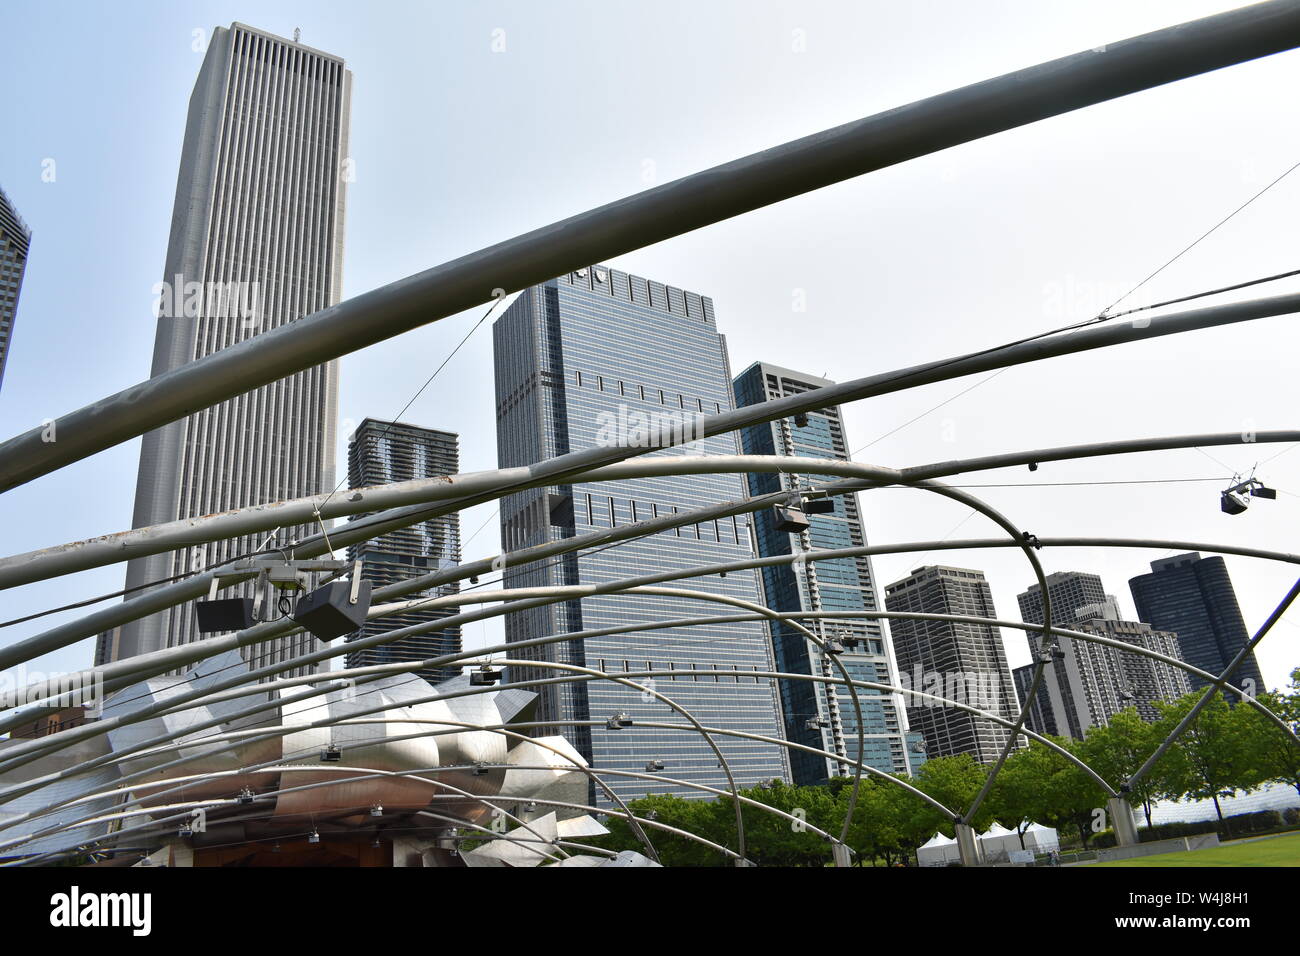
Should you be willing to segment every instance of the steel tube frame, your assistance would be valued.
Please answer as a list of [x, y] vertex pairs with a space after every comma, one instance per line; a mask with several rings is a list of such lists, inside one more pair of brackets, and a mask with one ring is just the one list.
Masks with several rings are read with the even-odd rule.
[[1090, 105], [1300, 46], [1300, 2], [1273, 0], [1134, 37], [943, 93], [700, 172], [509, 240], [323, 310], [153, 378], [53, 421], [57, 442], [43, 441], [41, 426], [0, 444], [0, 491], [7, 490], [203, 408], [297, 372], [558, 275], [820, 188], [947, 148]]

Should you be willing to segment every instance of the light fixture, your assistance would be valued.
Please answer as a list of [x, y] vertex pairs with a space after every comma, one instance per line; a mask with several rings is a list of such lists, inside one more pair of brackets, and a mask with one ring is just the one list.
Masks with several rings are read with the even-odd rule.
[[193, 836], [193, 829], [189, 823], [182, 823], [178, 830], [178, 836], [182, 838], [188, 838]]
[[608, 719], [606, 723], [607, 730], [618, 730], [632, 725], [632, 718], [624, 712], [618, 712]]
[[340, 762], [341, 758], [341, 751], [335, 745], [331, 743], [320, 754], [320, 758], [321, 762]]
[[823, 497], [815, 499], [805, 499], [802, 504], [802, 509], [805, 514], [830, 514], [835, 512], [835, 500], [831, 497]]
[[320, 844], [320, 836], [317, 830], [313, 829], [307, 837], [307, 842], [310, 844]]
[[1277, 496], [1276, 490], [1265, 486], [1260, 480], [1255, 478], [1253, 474], [1247, 479], [1233, 484], [1221, 493], [1221, 510], [1225, 513], [1231, 515], [1237, 515], [1246, 511], [1253, 496], [1267, 500], [1275, 500]]
[[769, 510], [775, 528], [778, 532], [795, 533], [800, 533], [809, 529], [810, 523], [804, 511], [796, 506], [788, 503], [784, 505], [775, 505]]
[[382, 817], [384, 811], [382, 805], [377, 804], [370, 807], [370, 815], [373, 817]]
[[250, 598], [222, 598], [195, 601], [195, 607], [198, 631], [202, 633], [217, 633], [239, 631], [249, 628], [256, 622], [254, 614], [254, 600]]
[[321, 641], [327, 641], [357, 631], [365, 624], [371, 601], [371, 584], [354, 570], [352, 580], [332, 581], [299, 599], [292, 615], [293, 620], [305, 628]]
[[504, 671], [491, 668], [489, 664], [484, 664], [479, 670], [471, 671], [470, 678], [470, 686], [490, 686], [495, 684], [504, 676]]
[[244, 787], [239, 793], [236, 799], [238, 804], [245, 805], [252, 804], [254, 801], [254, 794], [250, 787]]
[[1221, 510], [1225, 513], [1231, 515], [1237, 515], [1246, 511], [1249, 504], [1249, 499], [1238, 492], [1232, 491], [1225, 491], [1221, 493]]
[[489, 769], [487, 765], [484, 761], [477, 761], [473, 766], [473, 774], [477, 776], [487, 774]]
[[793, 417], [794, 423], [796, 427], [803, 428], [808, 427], [809, 422], [808, 413], [806, 412], [798, 412]]
[[805, 725], [807, 730], [816, 730], [821, 729], [827, 726], [829, 722], [824, 718], [820, 716], [808, 718]]
[[845, 650], [845, 646], [839, 641], [835, 639], [829, 639], [825, 641], [825, 652], [832, 655], [844, 654]]
[[645, 766], [646, 772], [656, 772], [664, 770], [666, 766], [665, 762], [661, 759], [654, 759], [647, 762]]

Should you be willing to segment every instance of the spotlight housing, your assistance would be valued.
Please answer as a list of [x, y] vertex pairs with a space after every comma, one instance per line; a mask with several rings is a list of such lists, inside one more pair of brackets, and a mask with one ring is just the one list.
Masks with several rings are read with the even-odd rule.
[[320, 640], [327, 642], [360, 629], [365, 622], [371, 601], [371, 582], [361, 579], [355, 579], [351, 582], [344, 580], [331, 582], [299, 599], [292, 615], [293, 620], [304, 627]]

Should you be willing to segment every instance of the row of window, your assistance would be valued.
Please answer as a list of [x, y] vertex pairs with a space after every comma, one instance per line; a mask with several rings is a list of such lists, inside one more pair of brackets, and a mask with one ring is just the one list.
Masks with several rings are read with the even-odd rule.
[[677, 399], [676, 404], [678, 408], [717, 414], [723, 412], [720, 403], [696, 397], [689, 398], [680, 393], [672, 393], [661, 389], [640, 384], [628, 383], [620, 379], [608, 378], [602, 375], [588, 372], [585, 376], [581, 370], [574, 370], [575, 384], [579, 387], [592, 387], [599, 391], [614, 393], [626, 398], [636, 398], [642, 401], [657, 402], [661, 405], [671, 405], [673, 397]]
[[[599, 495], [585, 494], [579, 496], [578, 519], [593, 527], [613, 527], [641, 522], [680, 513], [679, 507]], [[730, 516], [696, 524], [680, 526], [663, 533], [692, 539], [737, 544], [748, 544], [748, 539], [744, 517]]]

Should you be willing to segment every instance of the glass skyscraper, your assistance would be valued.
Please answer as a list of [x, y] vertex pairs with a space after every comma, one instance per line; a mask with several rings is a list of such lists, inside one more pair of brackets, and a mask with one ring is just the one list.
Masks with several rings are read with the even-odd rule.
[[[762, 581], [768, 607], [781, 612], [879, 610], [871, 560], [865, 556], [762, 568]], [[787, 739], [858, 760], [858, 725], [848, 689], [800, 680], [781, 681], [781, 699]], [[740, 433], [744, 454], [849, 459], [848, 441], [839, 407], [828, 407], [795, 419], [787, 418], [746, 428]], [[762, 557], [865, 546], [866, 539], [856, 494], [834, 497], [834, 513], [809, 515], [810, 528], [797, 534], [779, 530], [769, 510], [754, 514], [757, 549]], [[863, 762], [887, 773], [911, 773], [925, 758], [920, 734], [909, 734], [900, 696], [859, 689], [864, 735]], [[839, 619], [819, 625], [811, 620], [804, 624], [825, 638], [835, 637], [846, 646], [838, 658], [853, 679], [899, 685], [892, 650], [879, 620]], [[751, 406], [833, 384], [828, 380], [757, 362], [734, 379], [736, 406]], [[843, 676], [816, 644], [786, 623], [770, 624], [779, 671], [837, 678]], [[795, 783], [814, 784], [850, 771], [845, 763], [794, 750], [790, 756]], [[748, 489], [754, 497], [799, 487], [799, 477], [772, 473], [749, 474]], [[802, 476], [802, 486], [836, 479]]]
[[15, 322], [17, 305], [29, 251], [31, 233], [4, 192], [0, 188], [0, 387], [2, 384]]
[[[459, 471], [458, 435], [399, 422], [387, 422], [367, 418], [357, 427], [349, 442], [348, 487], [355, 488], [454, 474]], [[348, 548], [348, 561], [362, 561], [362, 575], [376, 589], [402, 582], [460, 562], [459, 515], [450, 513], [390, 532]], [[451, 627], [348, 653], [346, 660], [348, 668], [400, 662], [414, 662], [461, 651], [461, 628]], [[353, 640], [454, 615], [457, 608], [417, 609], [370, 621], [347, 639]], [[416, 672], [432, 684], [457, 676], [461, 668], [424, 668]], [[437, 587], [437, 595], [427, 591], [404, 595], [403, 600], [449, 595], [459, 591], [455, 582]]]
[[[1176, 632], [1183, 660], [1201, 669], [1217, 675], [1223, 672], [1236, 654], [1249, 643], [1250, 637], [1222, 556], [1203, 557], [1193, 552], [1151, 562], [1152, 572], [1130, 579], [1130, 588], [1140, 619], [1158, 630]], [[1252, 652], [1242, 662], [1230, 677], [1230, 683], [1250, 689], [1248, 682], [1253, 682], [1255, 694], [1265, 690], [1262, 673]], [[1209, 682], [1194, 675], [1187, 675], [1193, 690], [1203, 689]]]
[[[163, 280], [157, 287], [159, 302], [152, 375], [161, 374], [337, 303], [341, 295], [345, 187], [351, 75], [339, 58], [237, 23], [214, 30], [189, 103]], [[143, 436], [132, 526], [141, 527], [281, 500], [329, 492], [334, 485], [338, 387], [338, 362], [330, 361], [199, 411]], [[135, 588], [190, 573], [266, 546], [265, 533], [132, 560], [127, 565], [126, 587]], [[115, 639], [100, 641], [100, 654], [128, 657], [201, 639], [192, 603], [125, 624]], [[249, 653], [254, 666], [286, 660], [319, 647], [312, 635], [301, 633], [263, 644]], [[321, 529], [317, 525], [280, 529], [280, 543]], [[237, 592], [252, 597], [254, 585], [248, 582]]]
[[[638, 421], [676, 421], [692, 428], [697, 416], [731, 409], [728, 361], [709, 298], [596, 265], [525, 290], [494, 325], [499, 465], [520, 466], [627, 437]], [[705, 725], [781, 738], [781, 719], [773, 680], [714, 672], [773, 670], [772, 652], [764, 624], [756, 621], [637, 632], [547, 646], [531, 654], [538, 659], [586, 666], [614, 676], [644, 670], [697, 672], [656, 679], [654, 689], [680, 703]], [[638, 479], [554, 486], [514, 493], [501, 501], [502, 540], [505, 551], [746, 497], [742, 476], [725, 474]], [[597, 726], [557, 727], [596, 768], [642, 772], [662, 760], [663, 774], [719, 788], [727, 785], [718, 759], [693, 730], [607, 729], [603, 722], [621, 712], [637, 720], [684, 724], [684, 719], [646, 693], [605, 680], [539, 688], [539, 720], [598, 721]], [[598, 584], [650, 573], [753, 558], [747, 515], [691, 525], [630, 542], [505, 571], [507, 587]], [[621, 595], [596, 597], [517, 612], [506, 618], [506, 638], [512, 641], [567, 632], [738, 613], [736, 608], [679, 597]], [[790, 774], [783, 747], [735, 738], [715, 738], [742, 787]], [[761, 603], [756, 575], [749, 571], [682, 581], [677, 586]], [[612, 775], [607, 781], [624, 799], [660, 791], [700, 797], [700, 791]], [[736, 454], [734, 434], [652, 451], [652, 455]], [[560, 676], [541, 667], [511, 669], [511, 681]]]

